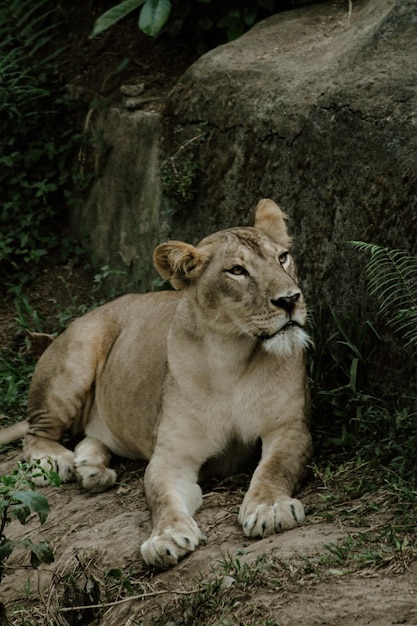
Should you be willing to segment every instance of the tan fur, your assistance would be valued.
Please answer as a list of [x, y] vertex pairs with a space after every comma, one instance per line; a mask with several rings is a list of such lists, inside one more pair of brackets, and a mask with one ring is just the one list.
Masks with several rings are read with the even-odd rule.
[[[29, 462], [39, 459], [47, 468], [51, 458], [64, 482], [76, 476], [84, 487], [95, 492], [109, 488], [116, 481], [115, 471], [109, 468], [110, 452], [124, 457], [150, 459], [145, 476], [145, 488], [153, 522], [152, 534], [142, 547], [142, 555], [147, 564], [168, 567], [196, 548], [204, 538], [192, 516], [203, 500], [197, 478], [202, 467], [211, 458], [210, 468], [226, 464], [236, 470], [241, 454], [261, 439], [262, 455], [240, 509], [239, 521], [247, 537], [263, 536], [296, 526], [305, 519], [302, 504], [291, 496], [299, 484], [312, 449], [308, 425], [308, 397], [304, 361], [306, 312], [302, 294], [296, 282], [294, 262], [287, 253], [290, 242], [282, 211], [268, 198], [258, 204], [254, 227], [231, 228], [205, 238], [197, 247], [176, 241], [159, 245], [154, 254], [155, 267], [180, 291], [124, 296], [78, 319], [52, 343], [40, 359], [33, 376], [28, 403], [29, 433], [25, 436], [24, 451]], [[86, 435], [72, 453], [58, 443], [65, 431]]]
[[29, 429], [29, 425], [27, 421], [22, 421], [11, 426], [4, 428], [0, 428], [0, 445], [5, 445], [10, 443], [25, 436]]

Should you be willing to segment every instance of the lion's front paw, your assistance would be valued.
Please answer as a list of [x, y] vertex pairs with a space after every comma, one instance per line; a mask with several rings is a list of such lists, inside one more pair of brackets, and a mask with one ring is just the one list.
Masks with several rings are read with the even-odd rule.
[[239, 514], [239, 521], [242, 526], [244, 534], [248, 537], [263, 537], [292, 528], [303, 523], [305, 519], [304, 508], [300, 501], [296, 499], [282, 497], [272, 505], [260, 504], [252, 506], [243, 502]]
[[206, 540], [193, 519], [190, 518], [174, 526], [168, 527], [161, 533], [153, 532], [149, 539], [142, 544], [141, 549], [142, 556], [146, 564], [164, 568], [174, 565], [187, 554], [195, 550], [198, 545]]

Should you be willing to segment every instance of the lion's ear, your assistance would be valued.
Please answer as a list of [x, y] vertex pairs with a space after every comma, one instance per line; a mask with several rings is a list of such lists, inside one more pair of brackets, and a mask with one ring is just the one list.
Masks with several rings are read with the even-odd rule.
[[270, 199], [266, 198], [259, 201], [256, 207], [255, 214], [255, 227], [261, 230], [272, 238], [286, 248], [290, 247], [293, 239], [289, 236], [285, 222], [287, 215], [281, 210], [277, 204]]
[[183, 289], [189, 286], [192, 280], [199, 276], [209, 260], [208, 256], [193, 246], [189, 244], [178, 241], [172, 241], [159, 245], [155, 250], [153, 256], [154, 266], [162, 278], [169, 280], [172, 285], [175, 289]]

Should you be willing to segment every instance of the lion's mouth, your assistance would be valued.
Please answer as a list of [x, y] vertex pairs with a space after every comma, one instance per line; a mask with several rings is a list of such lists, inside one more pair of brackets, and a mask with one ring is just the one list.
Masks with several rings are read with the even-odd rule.
[[301, 329], [304, 327], [301, 324], [294, 320], [290, 320], [284, 324], [279, 330], [274, 333], [270, 334], [264, 333], [257, 335], [257, 338], [262, 341], [265, 341], [271, 339], [276, 336], [282, 333], [288, 332], [290, 330], [294, 327], [297, 327]]

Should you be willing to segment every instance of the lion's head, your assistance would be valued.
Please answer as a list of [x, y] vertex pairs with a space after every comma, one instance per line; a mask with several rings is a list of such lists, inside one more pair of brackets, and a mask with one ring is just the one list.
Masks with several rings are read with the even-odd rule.
[[282, 355], [306, 346], [309, 340], [304, 328], [306, 321], [306, 310], [303, 295], [297, 283], [295, 264], [289, 252], [291, 241], [285, 225], [285, 215], [272, 200], [264, 199], [257, 204], [254, 227], [238, 227], [221, 231], [203, 239], [197, 247], [178, 241], [173, 241], [157, 246], [154, 255], [155, 266], [161, 276], [169, 280], [176, 289], [185, 289], [198, 306], [199, 310], [204, 316], [209, 327], [225, 336], [245, 336], [255, 342], [261, 342], [262, 347], [267, 351]]

